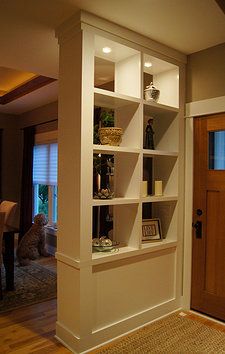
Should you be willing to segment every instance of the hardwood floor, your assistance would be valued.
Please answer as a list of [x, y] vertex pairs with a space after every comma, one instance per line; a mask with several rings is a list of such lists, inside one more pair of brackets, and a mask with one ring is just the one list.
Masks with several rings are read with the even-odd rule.
[[[40, 303], [4, 313], [0, 317], [0, 354], [12, 353], [23, 354], [34, 353], [38, 354], [53, 353], [72, 353], [54, 338], [55, 332], [55, 327], [57, 311], [57, 300], [55, 299]], [[53, 257], [42, 257], [35, 261], [40, 264], [53, 271], [56, 271], [56, 259]]]
[[68, 349], [61, 345], [54, 337], [55, 333], [56, 311], [56, 299], [45, 302], [25, 307], [4, 314], [0, 316], [0, 354], [12, 353], [23, 354], [34, 353], [38, 354], [53, 353], [72, 353]]

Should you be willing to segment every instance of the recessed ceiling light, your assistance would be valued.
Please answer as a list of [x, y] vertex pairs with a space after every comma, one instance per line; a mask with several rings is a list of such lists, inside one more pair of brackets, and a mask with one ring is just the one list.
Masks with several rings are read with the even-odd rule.
[[147, 69], [148, 68], [152, 67], [152, 63], [150, 62], [145, 62], [144, 65]]
[[113, 50], [109, 47], [104, 47], [102, 50], [103, 52], [107, 54], [111, 52]]

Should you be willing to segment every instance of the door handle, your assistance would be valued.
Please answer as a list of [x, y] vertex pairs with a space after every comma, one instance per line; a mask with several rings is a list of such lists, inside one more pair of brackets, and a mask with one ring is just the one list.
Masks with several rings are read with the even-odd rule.
[[201, 239], [202, 237], [202, 222], [200, 221], [196, 221], [195, 225], [193, 222], [192, 226], [195, 228], [195, 232], [196, 238]]

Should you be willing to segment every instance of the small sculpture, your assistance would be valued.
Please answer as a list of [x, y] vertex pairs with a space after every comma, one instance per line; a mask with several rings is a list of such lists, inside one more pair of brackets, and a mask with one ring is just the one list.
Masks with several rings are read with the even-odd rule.
[[149, 118], [148, 123], [146, 127], [145, 134], [145, 143], [144, 147], [145, 149], [149, 149], [153, 150], [155, 149], [154, 145], [154, 141], [153, 134], [154, 136], [154, 131], [152, 125], [153, 127], [153, 118]]
[[17, 251], [17, 259], [20, 266], [28, 265], [30, 260], [35, 260], [40, 255], [45, 257], [49, 256], [45, 248], [45, 231], [44, 227], [48, 221], [44, 214], [40, 213], [34, 217], [34, 222], [30, 229], [25, 234], [22, 238], [18, 246]]

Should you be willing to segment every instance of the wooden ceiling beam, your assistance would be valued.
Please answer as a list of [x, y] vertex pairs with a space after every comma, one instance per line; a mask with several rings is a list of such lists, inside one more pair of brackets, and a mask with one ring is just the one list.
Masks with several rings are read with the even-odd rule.
[[17, 99], [29, 93], [38, 89], [55, 81], [56, 81], [56, 79], [48, 77], [42, 76], [38, 76], [36, 77], [14, 89], [11, 91], [0, 97], [0, 104], [4, 105]]

